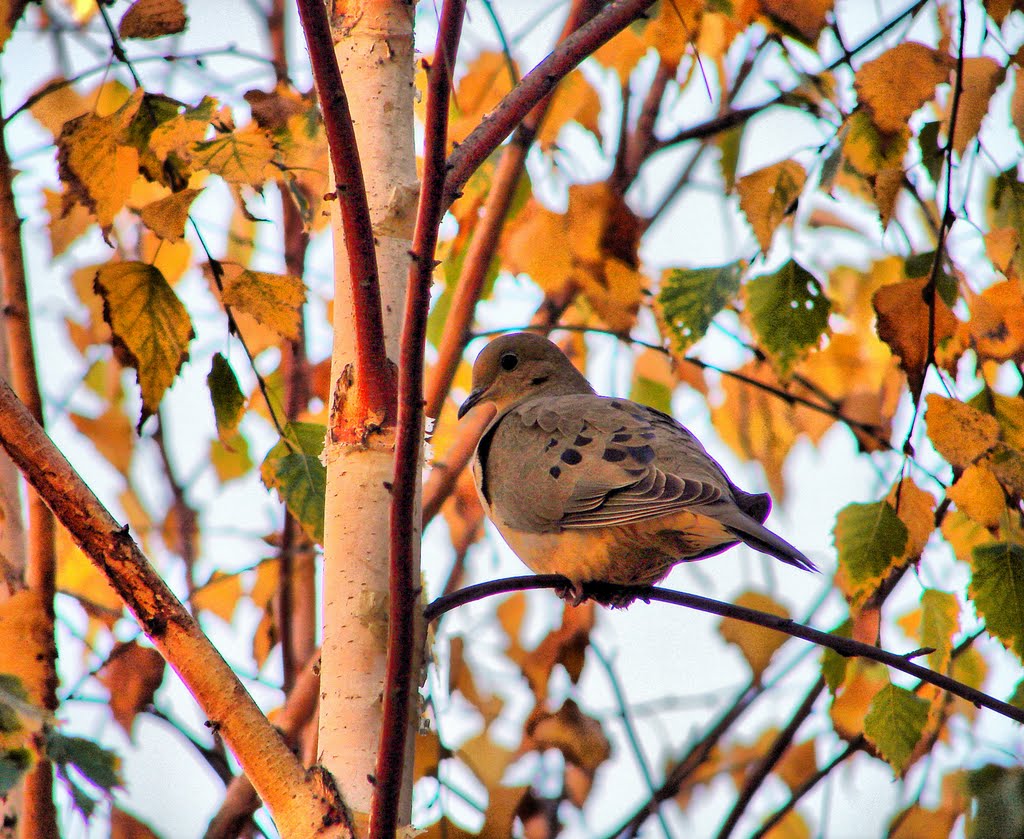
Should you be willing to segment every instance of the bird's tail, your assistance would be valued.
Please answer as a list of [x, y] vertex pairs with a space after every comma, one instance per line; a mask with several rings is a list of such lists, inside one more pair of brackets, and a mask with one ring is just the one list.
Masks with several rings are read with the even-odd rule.
[[731, 522], [725, 525], [729, 531], [733, 533], [742, 541], [758, 551], [772, 556], [786, 563], [807, 571], [817, 572], [818, 568], [802, 552], [768, 529], [751, 518], [744, 516], [744, 522], [737, 524]]

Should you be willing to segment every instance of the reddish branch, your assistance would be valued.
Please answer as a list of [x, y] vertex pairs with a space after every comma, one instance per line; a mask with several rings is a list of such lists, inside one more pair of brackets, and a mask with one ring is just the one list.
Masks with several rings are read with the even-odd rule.
[[308, 49], [315, 87], [320, 101], [340, 210], [348, 260], [353, 303], [352, 322], [355, 328], [356, 359], [352, 392], [347, 399], [354, 404], [345, 413], [357, 426], [372, 422], [378, 425], [391, 415], [395, 399], [394, 385], [386, 355], [377, 262], [364, 181], [348, 103], [335, 53], [326, 8], [322, 0], [297, 0], [297, 6]]
[[[43, 425], [44, 420], [34, 352], [20, 221], [12, 190], [13, 171], [6, 145], [6, 121], [0, 116], [0, 271], [3, 281], [3, 309], [11, 376], [16, 391], [38, 424]], [[37, 494], [29, 492], [27, 500], [28, 516], [27, 555], [24, 562], [26, 586], [38, 593], [45, 608], [49, 635], [53, 635], [56, 564], [56, 528], [52, 514]], [[52, 789], [52, 767], [40, 748], [40, 759], [28, 774], [24, 784], [24, 807], [22, 818], [25, 835], [56, 835], [57, 825]], [[54, 712], [57, 708], [56, 642], [39, 653], [44, 657], [46, 674], [40, 698], [47, 709]], [[21, 564], [22, 557], [13, 557], [14, 564]]]
[[583, 60], [631, 23], [642, 16], [654, 0], [615, 0], [560, 44], [517, 85], [449, 157], [449, 171], [444, 190], [443, 206], [448, 207], [458, 196], [471, 175], [540, 101], [551, 92], [555, 85]]
[[[646, 602], [655, 601], [673, 604], [765, 627], [831, 649], [845, 657], [861, 657], [881, 663], [931, 684], [981, 707], [985, 707], [1016, 722], [1024, 724], [1024, 711], [947, 676], [912, 662], [908, 655], [899, 655], [871, 645], [811, 628], [790, 619], [689, 593], [672, 591], [650, 586], [629, 589], [629, 593]], [[502, 579], [468, 587], [433, 601], [424, 612], [428, 623], [455, 607], [492, 595], [511, 591], [544, 588], [569, 589], [568, 580], [560, 575], [534, 575]], [[624, 589], [604, 583], [589, 583], [584, 586], [584, 593], [601, 601]]]
[[[468, 339], [475, 306], [479, 298], [519, 182], [525, 167], [527, 153], [532, 145], [552, 99], [550, 92], [527, 115], [503, 151], [479, 219], [467, 248], [443, 332], [438, 345], [438, 359], [432, 369], [426, 389], [425, 413], [432, 418], [439, 415], [452, 383]], [[600, 5], [594, 0], [574, 0], [559, 40], [563, 41], [596, 13]]]
[[423, 175], [408, 276], [398, 378], [399, 397], [395, 449], [395, 466], [390, 514], [389, 597], [388, 638], [380, 746], [377, 757], [369, 833], [370, 839], [393, 839], [396, 829], [398, 803], [402, 788], [405, 747], [408, 739], [409, 700], [415, 647], [419, 580], [415, 574], [418, 531], [417, 493], [423, 435], [423, 380], [425, 339], [438, 230], [444, 210], [441, 199], [445, 181], [445, 156], [451, 83], [465, 9], [465, 0], [445, 0], [441, 13], [433, 61], [428, 73], [425, 126]]

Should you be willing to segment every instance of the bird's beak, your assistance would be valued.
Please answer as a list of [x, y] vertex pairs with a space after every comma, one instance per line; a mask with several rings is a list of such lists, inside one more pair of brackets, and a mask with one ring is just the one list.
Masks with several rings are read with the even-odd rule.
[[481, 401], [485, 394], [486, 388], [477, 388], [470, 393], [459, 409], [457, 416], [460, 420], [477, 404]]

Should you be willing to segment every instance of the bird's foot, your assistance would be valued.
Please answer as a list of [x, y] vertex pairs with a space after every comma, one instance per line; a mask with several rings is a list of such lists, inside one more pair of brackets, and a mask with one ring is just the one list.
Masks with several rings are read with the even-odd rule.
[[573, 606], [579, 606], [591, 598], [584, 590], [583, 582], [566, 580], [565, 584], [555, 589], [556, 594], [561, 598]]
[[628, 586], [613, 584], [601, 581], [567, 581], [567, 583], [555, 591], [561, 598], [574, 606], [578, 606], [589, 600], [593, 600], [603, 606], [614, 609], [625, 609], [638, 599], [642, 599], [643, 586]]

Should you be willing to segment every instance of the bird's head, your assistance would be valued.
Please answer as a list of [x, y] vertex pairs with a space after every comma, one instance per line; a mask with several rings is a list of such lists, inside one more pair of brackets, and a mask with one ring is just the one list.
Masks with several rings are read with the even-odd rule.
[[489, 402], [494, 404], [499, 415], [523, 401], [547, 394], [554, 395], [594, 392], [586, 379], [572, 364], [556, 345], [542, 336], [531, 333], [511, 333], [493, 340], [478, 356], [473, 366], [472, 391], [459, 410], [460, 419], [477, 403]]

